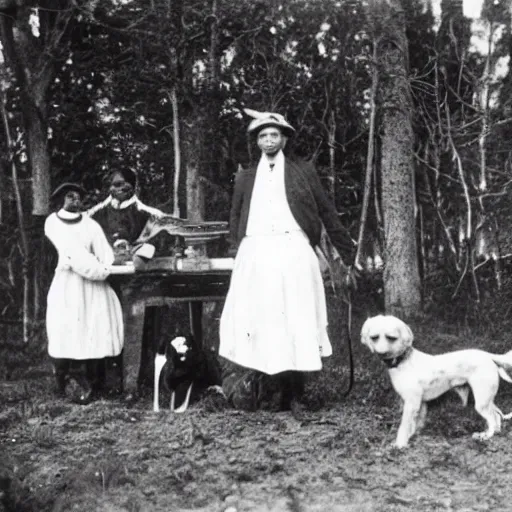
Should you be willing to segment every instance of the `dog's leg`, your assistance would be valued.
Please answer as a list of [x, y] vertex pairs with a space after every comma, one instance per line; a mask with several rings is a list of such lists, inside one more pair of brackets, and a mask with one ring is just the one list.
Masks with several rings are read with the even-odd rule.
[[502, 416], [497, 407], [492, 403], [485, 407], [475, 408], [480, 415], [486, 420], [487, 424], [487, 430], [480, 432], [475, 432], [472, 437], [478, 440], [487, 440], [491, 438], [495, 433], [500, 432], [501, 428], [501, 420]]
[[420, 409], [417, 416], [416, 425], [416, 432], [419, 432], [424, 426], [426, 421], [427, 409], [427, 402], [422, 402]]
[[453, 388], [456, 393], [458, 394], [461, 399], [463, 406], [466, 407], [468, 403], [470, 387], [467, 385], [463, 385], [461, 386], [457, 386]]
[[496, 410], [498, 413], [502, 421], [503, 420], [509, 420], [511, 417], [512, 419], [512, 413], [504, 414], [499, 407], [495, 406]]
[[508, 420], [512, 418], [512, 412], [505, 414], [501, 413], [501, 416], [503, 420]]
[[476, 386], [470, 384], [472, 388], [475, 401], [475, 410], [484, 418], [487, 423], [487, 429], [482, 432], [477, 432], [473, 434], [473, 439], [484, 440], [488, 440], [497, 432], [501, 431], [501, 421], [502, 415], [494, 403], [494, 398], [498, 390], [499, 382], [499, 378], [496, 372], [496, 379], [489, 380], [480, 380]]
[[186, 396], [182, 405], [177, 408], [175, 408], [175, 391], [172, 392], [171, 399], [171, 404], [170, 406], [171, 412], [180, 413], [182, 413], [186, 411], [188, 407], [191, 394], [193, 386], [193, 382], [191, 382], [187, 390], [186, 395]]
[[161, 354], [157, 353], [155, 357], [154, 366], [154, 384], [153, 407], [153, 412], [159, 412], [159, 382], [162, 369], [166, 362], [166, 356]]
[[[409, 440], [415, 432], [417, 427], [417, 422], [421, 412], [423, 402], [419, 396], [418, 398], [408, 399], [404, 400], [401, 424], [400, 424], [395, 442], [395, 446], [398, 448], [405, 448], [408, 444]], [[426, 407], [425, 412], [426, 414]]]

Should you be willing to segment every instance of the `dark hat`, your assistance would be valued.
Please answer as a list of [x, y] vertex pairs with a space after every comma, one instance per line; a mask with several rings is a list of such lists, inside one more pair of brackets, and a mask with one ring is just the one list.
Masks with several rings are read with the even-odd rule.
[[111, 176], [112, 178], [115, 174], [119, 174], [122, 175], [125, 181], [134, 187], [136, 186], [137, 180], [137, 174], [133, 169], [129, 168], [121, 168], [123, 169], [119, 169], [112, 171]]
[[247, 108], [243, 111], [248, 115], [254, 118], [249, 125], [247, 129], [248, 133], [257, 133], [266, 127], [272, 126], [281, 129], [284, 135], [289, 136], [294, 134], [295, 130], [286, 120], [281, 114], [266, 112], [260, 112]]
[[69, 191], [74, 191], [78, 192], [82, 195], [86, 195], [86, 190], [80, 185], [76, 183], [68, 182], [63, 183], [54, 190], [50, 197], [53, 200]]

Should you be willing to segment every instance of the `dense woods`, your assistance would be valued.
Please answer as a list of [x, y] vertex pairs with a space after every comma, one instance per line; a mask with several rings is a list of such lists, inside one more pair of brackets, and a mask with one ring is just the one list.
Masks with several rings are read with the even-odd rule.
[[334, 200], [354, 250], [344, 260], [361, 268], [361, 276], [377, 289], [383, 280], [386, 310], [408, 316], [443, 300], [445, 304], [461, 299], [478, 304], [484, 295], [496, 295], [507, 282], [507, 263], [512, 254], [508, 234], [511, 218], [509, 187], [512, 180], [510, 134], [512, 77], [508, 65], [512, 48], [511, 8], [508, 0], [484, 0], [479, 17], [466, 17], [462, 0], [442, 0], [434, 5], [427, 0], [298, 0], [281, 1], [225, 0], [0, 0], [2, 146], [0, 184], [0, 309], [3, 322], [21, 322], [25, 312], [24, 336], [27, 340], [43, 323], [47, 287], [53, 271], [52, 252], [42, 233], [42, 223], [50, 210], [49, 191], [64, 180], [80, 181], [87, 189], [89, 205], [105, 195], [105, 177], [112, 168], [131, 167], [139, 173], [141, 200], [187, 218], [227, 221], [234, 174], [258, 155], [247, 136], [243, 107], [282, 113], [298, 131], [288, 147], [291, 153], [314, 162], [328, 192]]

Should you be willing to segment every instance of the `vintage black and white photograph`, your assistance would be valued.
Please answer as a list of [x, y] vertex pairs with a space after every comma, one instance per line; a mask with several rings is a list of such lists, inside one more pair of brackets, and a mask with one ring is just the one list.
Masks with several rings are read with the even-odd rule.
[[0, 0], [0, 512], [505, 512], [511, 510], [512, 407], [512, 0]]

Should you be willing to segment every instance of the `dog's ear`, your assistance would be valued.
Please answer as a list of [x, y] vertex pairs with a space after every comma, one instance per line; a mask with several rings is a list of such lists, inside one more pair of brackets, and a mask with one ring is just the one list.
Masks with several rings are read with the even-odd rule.
[[374, 349], [374, 348], [369, 337], [370, 329], [372, 322], [373, 324], [374, 318], [368, 318], [364, 323], [361, 329], [361, 340], [362, 344], [367, 346], [373, 353]]
[[410, 327], [404, 322], [400, 320], [399, 324], [400, 336], [405, 346], [411, 346], [413, 342], [414, 338], [413, 332], [412, 331]]
[[179, 335], [173, 338], [169, 341], [167, 341], [166, 348], [166, 355], [168, 359], [173, 359], [179, 356], [179, 354], [177, 350], [177, 344], [180, 337]]

